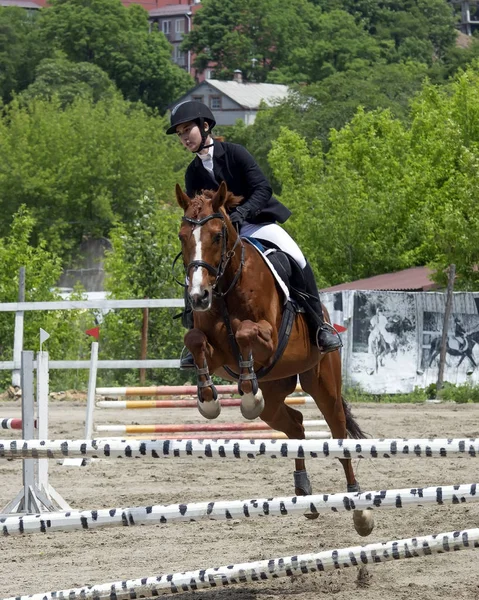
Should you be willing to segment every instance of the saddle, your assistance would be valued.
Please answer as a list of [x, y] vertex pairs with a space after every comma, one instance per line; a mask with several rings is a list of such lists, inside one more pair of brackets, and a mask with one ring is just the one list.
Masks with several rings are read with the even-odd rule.
[[296, 313], [307, 313], [314, 311], [308, 301], [309, 295], [306, 290], [306, 284], [302, 269], [294, 259], [271, 242], [261, 241], [252, 238], [248, 240], [258, 248], [263, 255], [274, 268], [273, 274], [277, 280], [279, 275], [281, 282], [278, 282], [284, 294], [286, 289], [288, 293], [285, 300], [289, 300], [292, 304]]
[[464, 352], [467, 348], [468, 343], [466, 338], [465, 336], [451, 335], [448, 339], [448, 343], [450, 348], [458, 351], [459, 352]]

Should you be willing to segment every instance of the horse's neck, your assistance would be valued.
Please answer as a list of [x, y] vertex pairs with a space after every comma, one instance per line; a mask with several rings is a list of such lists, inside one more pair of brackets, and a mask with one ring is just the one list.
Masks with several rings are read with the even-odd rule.
[[[249, 299], [248, 301], [257, 305], [261, 309], [264, 305], [273, 305], [274, 299], [278, 294], [273, 276], [265, 262], [256, 249], [247, 243], [244, 243], [244, 262], [241, 267], [241, 245], [236, 247], [234, 256], [229, 263], [225, 273], [225, 279], [223, 287], [223, 291], [227, 289], [234, 280], [239, 269], [241, 268], [241, 274], [236, 283], [230, 290], [226, 297], [228, 304], [232, 309], [240, 303], [241, 307], [245, 308], [245, 298]], [[253, 311], [255, 307], [251, 307]]]

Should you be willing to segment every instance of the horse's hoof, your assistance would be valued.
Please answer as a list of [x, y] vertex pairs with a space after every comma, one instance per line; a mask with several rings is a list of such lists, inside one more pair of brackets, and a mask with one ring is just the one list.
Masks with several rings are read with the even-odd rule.
[[208, 419], [216, 419], [220, 415], [221, 411], [221, 407], [220, 403], [218, 399], [209, 401], [203, 401], [203, 402], [198, 399], [197, 406], [199, 411], [202, 416]]
[[356, 531], [360, 536], [365, 537], [371, 533], [374, 528], [374, 517], [371, 510], [353, 510], [353, 523]]
[[[298, 496], [307, 496], [312, 494], [312, 487], [306, 470], [300, 470], [298, 471], [294, 471], [294, 475], [295, 493]], [[304, 516], [308, 519], [313, 520], [319, 518], [319, 513], [306, 513], [305, 511]]]
[[246, 393], [242, 396], [240, 409], [242, 414], [245, 419], [252, 420], [260, 416], [263, 410], [265, 405], [263, 395], [260, 388], [255, 396], [251, 393], [247, 394]]

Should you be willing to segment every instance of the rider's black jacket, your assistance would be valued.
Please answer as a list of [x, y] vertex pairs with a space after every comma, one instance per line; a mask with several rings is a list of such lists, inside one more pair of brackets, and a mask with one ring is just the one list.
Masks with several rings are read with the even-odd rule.
[[196, 157], [188, 166], [185, 177], [186, 193], [191, 198], [203, 190], [217, 190], [222, 181], [226, 182], [228, 188], [233, 194], [244, 198], [240, 205], [242, 212], [246, 211], [245, 218], [247, 222], [255, 224], [276, 222], [283, 223], [292, 215], [289, 209], [272, 196], [272, 190], [270, 185], [257, 163], [250, 153], [241, 145], [214, 140], [213, 165], [213, 174], [205, 169], [200, 158]]

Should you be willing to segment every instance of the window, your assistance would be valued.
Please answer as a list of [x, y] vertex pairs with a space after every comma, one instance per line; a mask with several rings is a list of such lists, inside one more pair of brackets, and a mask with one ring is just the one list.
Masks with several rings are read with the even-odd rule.
[[180, 50], [179, 45], [175, 45], [173, 55], [173, 59], [175, 63], [179, 66], [185, 66], [186, 64], [186, 54]]
[[210, 96], [210, 108], [213, 110], [217, 110], [221, 109], [221, 97], [219, 96]]
[[185, 23], [184, 19], [176, 19], [175, 24], [175, 32], [178, 33], [184, 33], [185, 29]]
[[198, 96], [192, 96], [192, 100], [200, 102], [204, 102], [204, 96], [200, 95], [196, 95]]
[[171, 21], [167, 20], [163, 21], [162, 22], [162, 31], [165, 35], [169, 35], [171, 32]]
[[214, 77], [215, 75], [213, 70], [211, 69], [206, 69], [205, 72], [205, 79], [214, 79]]

